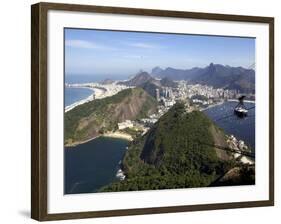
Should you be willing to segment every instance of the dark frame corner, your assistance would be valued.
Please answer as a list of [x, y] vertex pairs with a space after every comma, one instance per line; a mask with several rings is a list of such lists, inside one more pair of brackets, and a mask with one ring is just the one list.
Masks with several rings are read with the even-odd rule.
[[[81, 5], [64, 4], [50, 3], [39, 3], [31, 6], [31, 67], [31, 169], [31, 217], [39, 221], [67, 219], [118, 216], [148, 214], [210, 210], [233, 208], [239, 208], [267, 206], [274, 206], [274, 18], [270, 17], [263, 17], [217, 14], [176, 11], [169, 11], [145, 9], [112, 7]], [[239, 22], [255, 22], [269, 24], [269, 75], [270, 101], [269, 112], [270, 116], [269, 123], [270, 137], [269, 154], [270, 163], [269, 172], [269, 200], [261, 201], [226, 203], [197, 205], [132, 209], [124, 210], [96, 211], [70, 213], [52, 214], [48, 214], [47, 205], [47, 107], [47, 14], [49, 10], [58, 10], [88, 12], [93, 12], [123, 14], [149, 16], [205, 19], [212, 20], [241, 21]]]

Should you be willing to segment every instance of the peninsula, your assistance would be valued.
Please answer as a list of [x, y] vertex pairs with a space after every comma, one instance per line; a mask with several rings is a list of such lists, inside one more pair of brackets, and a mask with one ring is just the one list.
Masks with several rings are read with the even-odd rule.
[[104, 134], [118, 130], [118, 123], [128, 120], [134, 120], [148, 117], [151, 114], [155, 113], [157, 108], [157, 104], [156, 100], [142, 89], [140, 88], [129, 88], [123, 90], [112, 96], [101, 99], [97, 99], [83, 104], [65, 113], [65, 145], [68, 146], [79, 144]]

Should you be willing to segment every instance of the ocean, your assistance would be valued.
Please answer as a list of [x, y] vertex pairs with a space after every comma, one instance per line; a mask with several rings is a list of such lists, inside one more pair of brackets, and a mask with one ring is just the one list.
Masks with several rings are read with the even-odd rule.
[[100, 75], [102, 74], [94, 75], [93, 75], [75, 74], [66, 74], [65, 77], [65, 83], [72, 84], [85, 83], [96, 82], [100, 82], [106, 79], [115, 80], [123, 80], [128, 79], [129, 76], [125, 75], [117, 75], [119, 74], [113, 75], [109, 75], [111, 74], [105, 75]]
[[84, 99], [88, 97], [93, 94], [94, 91], [90, 89], [86, 88], [73, 88], [65, 87], [65, 98], [64, 105], [65, 107], [70, 105], [76, 102]]
[[[72, 84], [88, 83], [93, 82], [98, 82], [102, 81], [106, 79], [117, 80], [124, 80], [128, 78], [127, 76], [121, 75], [71, 75], [66, 75], [65, 78], [65, 83]], [[84, 99], [88, 97], [93, 94], [93, 90], [85, 88], [71, 88], [65, 87], [64, 101], [64, 105], [65, 107], [70, 105], [76, 102]]]

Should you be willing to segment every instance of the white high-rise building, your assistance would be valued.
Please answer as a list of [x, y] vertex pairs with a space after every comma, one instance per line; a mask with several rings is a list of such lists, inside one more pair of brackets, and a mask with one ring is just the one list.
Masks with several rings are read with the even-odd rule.
[[158, 87], [156, 90], [156, 97], [157, 101], [160, 101], [160, 93]]

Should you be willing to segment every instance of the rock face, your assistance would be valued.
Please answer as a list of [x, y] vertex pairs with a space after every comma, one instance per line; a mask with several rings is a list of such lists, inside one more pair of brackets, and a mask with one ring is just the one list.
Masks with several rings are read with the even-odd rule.
[[134, 120], [140, 118], [146, 117], [151, 114], [156, 112], [157, 106], [157, 101], [141, 88], [125, 89], [114, 96], [102, 99], [98, 99], [79, 106], [70, 111], [65, 114], [65, 144], [69, 145], [85, 141], [97, 136], [107, 131], [112, 131], [117, 129], [117, 123], [127, 120]]
[[190, 69], [185, 70], [181, 69], [168, 68], [164, 69], [159, 68], [159, 67], [152, 69], [152, 75], [160, 78], [167, 77], [173, 80], [187, 80], [194, 84], [204, 84], [212, 86], [216, 88], [235, 89], [241, 92], [246, 93], [255, 93], [255, 71], [252, 69], [248, 69], [241, 67], [234, 67], [217, 64], [210, 63], [210, 65], [203, 68], [197, 68], [197, 67]]
[[220, 178], [213, 183], [212, 182], [212, 186], [226, 186], [233, 185], [231, 186], [238, 185], [250, 185], [255, 184], [255, 166], [253, 165], [243, 165], [239, 167], [235, 167], [231, 169]]

